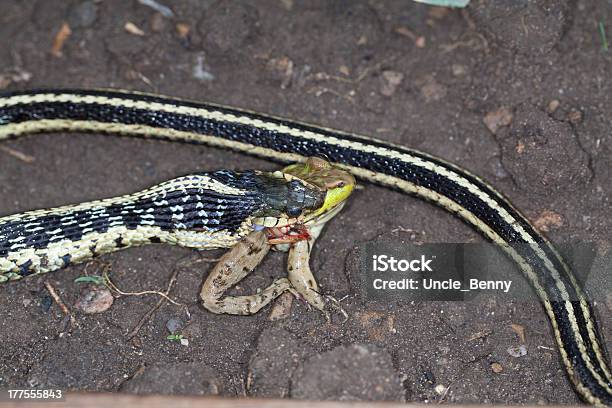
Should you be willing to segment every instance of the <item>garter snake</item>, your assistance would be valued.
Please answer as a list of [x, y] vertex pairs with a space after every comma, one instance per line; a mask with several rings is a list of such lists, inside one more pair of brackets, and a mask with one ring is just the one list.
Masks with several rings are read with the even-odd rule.
[[311, 156], [327, 157], [335, 165], [362, 179], [428, 200], [457, 215], [499, 246], [520, 268], [539, 297], [550, 320], [563, 363], [569, 378], [579, 395], [588, 403], [599, 405], [612, 405], [612, 378], [604, 346], [592, 308], [571, 270], [549, 241], [496, 190], [474, 175], [448, 162], [415, 150], [352, 134], [238, 109], [133, 92], [102, 90], [45, 90], [8, 93], [0, 97], [0, 139], [42, 132], [97, 132], [205, 144], [231, 149], [281, 162], [300, 162]]

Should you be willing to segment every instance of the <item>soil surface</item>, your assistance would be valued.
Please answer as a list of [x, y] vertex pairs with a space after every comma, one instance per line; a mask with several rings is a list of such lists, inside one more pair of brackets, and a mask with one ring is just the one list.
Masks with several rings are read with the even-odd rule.
[[[612, 115], [612, 51], [604, 51], [599, 23], [612, 33], [612, 5], [605, 1], [558, 1], [474, 2], [464, 11], [433, 8], [406, 1], [313, 1], [275, 0], [251, 2], [177, 0], [164, 2], [171, 10], [156, 10], [137, 1], [3, 0], [0, 5], [0, 86], [6, 90], [48, 87], [117, 87], [231, 105], [362, 134], [423, 150], [463, 166], [493, 184], [556, 242], [590, 241], [606, 251], [612, 236]], [[337, 316], [329, 322], [298, 300], [278, 321], [269, 319], [270, 307], [251, 317], [217, 316], [202, 309], [197, 302], [201, 281], [220, 252], [202, 253], [166, 246], [148, 246], [105, 256], [98, 261], [2, 286], [0, 299], [0, 388], [60, 388], [73, 390], [358, 400], [362, 399], [424, 402], [546, 404], [579, 402], [563, 370], [548, 321], [539, 304], [502, 297], [473, 302], [373, 302], [361, 297], [356, 263], [360, 247], [379, 239], [407, 242], [479, 242], [483, 239], [459, 220], [428, 203], [368, 184], [329, 225], [317, 244], [311, 263], [324, 292], [338, 298], [350, 317], [345, 323]], [[277, 164], [208, 147], [95, 135], [48, 134], [4, 142], [0, 146], [0, 215], [130, 193], [181, 174], [222, 168], [277, 169]], [[169, 296], [181, 305], [164, 302], [129, 340], [128, 335], [160, 297], [116, 295], [112, 308], [101, 314], [84, 314], [73, 307], [88, 285], [73, 282], [78, 276], [100, 274], [105, 267], [122, 292], [165, 291], [172, 273], [179, 271]], [[252, 293], [284, 272], [285, 254], [273, 253], [234, 293]], [[612, 342], [612, 298], [596, 304], [609, 350]], [[71, 326], [44, 283], [50, 284], [67, 306], [74, 310], [75, 325]], [[528, 354], [516, 357], [508, 353], [523, 344]], [[167, 339], [169, 328], [189, 342]]]

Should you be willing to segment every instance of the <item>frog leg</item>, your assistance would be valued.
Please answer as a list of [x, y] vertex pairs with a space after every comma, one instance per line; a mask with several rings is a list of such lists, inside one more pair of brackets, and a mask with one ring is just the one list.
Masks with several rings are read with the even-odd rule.
[[334, 310], [338, 311], [344, 316], [345, 320], [348, 319], [348, 315], [340, 306], [338, 301], [330, 296], [321, 294], [318, 285], [309, 265], [310, 254], [314, 243], [320, 234], [324, 225], [317, 225], [310, 229], [310, 239], [299, 241], [292, 244], [289, 249], [288, 262], [288, 278], [292, 286], [299, 295], [299, 298], [303, 299], [309, 304], [322, 312], [328, 321], [330, 320], [330, 311]]
[[222, 314], [249, 315], [257, 312], [287, 290], [295, 293], [288, 278], [279, 278], [266, 288], [254, 295], [234, 296], [224, 296], [225, 292], [247, 276], [264, 258], [270, 248], [265, 234], [262, 230], [250, 234], [234, 246], [231, 250], [224, 254], [212, 270], [202, 286], [200, 296], [203, 306], [212, 313]]

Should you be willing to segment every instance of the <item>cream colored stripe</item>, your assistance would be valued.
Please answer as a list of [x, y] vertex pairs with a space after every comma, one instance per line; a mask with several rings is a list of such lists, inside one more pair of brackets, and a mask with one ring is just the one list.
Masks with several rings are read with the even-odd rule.
[[[39, 249], [27, 248], [11, 252], [6, 258], [0, 258], [0, 275], [19, 271], [19, 266], [31, 260], [34, 268], [39, 273], [45, 273], [57, 270], [63, 267], [63, 256], [70, 255], [73, 263], [83, 262], [93, 258], [91, 248], [95, 247], [96, 254], [102, 254], [113, 252], [124, 248], [118, 248], [115, 240], [121, 237], [125, 246], [138, 246], [149, 242], [149, 238], [156, 237], [166, 243], [204, 250], [218, 248], [227, 248], [233, 246], [240, 237], [231, 236], [225, 231], [214, 232], [198, 231], [165, 231], [156, 226], [139, 225], [137, 229], [129, 229], [124, 226], [111, 227], [104, 233], [93, 232], [86, 234], [77, 242], [68, 239], [64, 239], [51, 243], [47, 247]], [[241, 233], [249, 233], [250, 229]]]
[[244, 190], [228, 186], [215, 180], [203, 175], [191, 175], [170, 180], [147, 189], [131, 194], [78, 204], [68, 205], [50, 209], [35, 210], [7, 216], [0, 218], [0, 222], [6, 222], [20, 220], [25, 220], [50, 214], [57, 214], [62, 212], [73, 213], [78, 211], [93, 210], [100, 210], [115, 204], [125, 205], [134, 204], [139, 200], [155, 197], [162, 201], [168, 191], [185, 191], [188, 189], [209, 189], [231, 195], [241, 196], [245, 194]]

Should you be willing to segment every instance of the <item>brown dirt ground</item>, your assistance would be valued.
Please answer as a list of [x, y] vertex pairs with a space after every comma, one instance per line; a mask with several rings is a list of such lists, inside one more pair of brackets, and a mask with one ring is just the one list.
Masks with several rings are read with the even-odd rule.
[[[597, 25], [601, 20], [612, 33], [612, 7], [608, 1], [524, 1], [495, 4], [475, 2], [468, 12], [444, 11], [405, 1], [270, 1], [245, 2], [180, 0], [169, 3], [176, 17], [168, 19], [135, 1], [37, 1], [3, 0], [0, 5], [0, 84], [8, 90], [43, 87], [114, 87], [160, 93], [241, 107], [364, 134], [427, 151], [460, 164], [490, 181], [535, 221], [547, 210], [553, 213], [549, 236], [556, 241], [610, 241], [612, 184], [611, 51], [603, 52]], [[326, 229], [311, 263], [325, 292], [340, 298], [351, 319], [326, 324], [320, 315], [295, 301], [290, 317], [273, 323], [267, 319], [268, 309], [253, 317], [214, 316], [199, 307], [196, 300], [206, 263], [182, 268], [170, 296], [190, 307], [191, 319], [182, 332], [189, 341], [187, 348], [167, 339], [166, 322], [172, 318], [188, 321], [183, 308], [165, 303], [131, 342], [125, 337], [157, 298], [120, 296], [109, 311], [98, 315], [77, 314], [78, 328], [62, 333], [62, 313], [42, 285], [49, 281], [68, 305], [74, 304], [83, 286], [73, 282], [76, 277], [100, 270], [95, 263], [3, 286], [0, 298], [0, 388], [49, 387], [95, 391], [221, 394], [225, 396], [292, 396], [302, 398], [361, 398], [468, 403], [573, 403], [578, 402], [562, 369], [548, 323], [539, 305], [500, 298], [485, 302], [424, 302], [413, 304], [365, 302], [359, 298], [354, 265], [356, 247], [378, 238], [447, 242], [482, 241], [480, 237], [462, 222], [424, 202], [368, 184]], [[128, 193], [187, 172], [223, 168], [277, 168], [273, 163], [207, 147], [109, 137], [52, 134], [25, 138], [1, 144], [34, 158], [30, 163], [0, 150], [0, 215]], [[198, 253], [178, 248], [153, 245], [103, 257], [112, 267], [112, 278], [125, 292], [165, 288], [173, 269], [184, 259], [199, 259]], [[275, 253], [240, 288], [248, 293], [283, 272], [284, 256]], [[514, 118], [494, 136], [483, 123], [484, 116], [505, 106]], [[528, 355], [514, 359], [506, 350], [521, 343], [510, 324], [524, 325]], [[72, 29], [58, 56], [50, 55], [53, 39], [64, 21]], [[610, 349], [612, 304], [598, 303], [597, 307]], [[389, 387], [353, 391], [352, 378], [391, 381]], [[329, 382], [324, 394], [311, 385], [318, 375]], [[125, 32], [127, 21], [144, 31], [141, 36]], [[357, 361], [345, 371], [338, 368], [345, 356]], [[504, 371], [494, 374], [491, 363], [500, 363]], [[400, 226], [416, 233], [390, 232]], [[548, 106], [557, 99], [559, 107], [552, 113]], [[489, 334], [470, 341], [478, 332]]]

